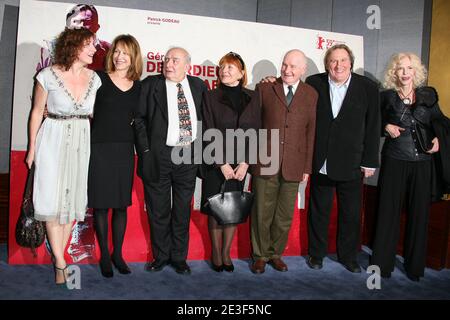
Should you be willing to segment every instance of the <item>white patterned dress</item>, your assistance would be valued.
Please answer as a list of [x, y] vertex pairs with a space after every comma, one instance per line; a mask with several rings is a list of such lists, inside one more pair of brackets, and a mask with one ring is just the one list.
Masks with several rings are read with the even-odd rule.
[[[33, 196], [33, 201], [36, 219], [42, 221], [57, 221], [61, 224], [66, 224], [73, 221], [83, 221], [87, 207], [87, 182], [90, 151], [90, 126], [89, 119], [72, 118], [68, 119], [54, 119], [47, 117], [42, 124], [36, 137], [35, 156], [35, 170]], [[101, 81], [97, 74], [93, 72], [85, 93], [80, 102], [76, 101], [51, 66], [41, 70], [36, 78], [41, 85], [48, 94], [47, 103], [48, 113], [60, 116], [85, 115], [92, 115], [97, 90], [101, 85]]]

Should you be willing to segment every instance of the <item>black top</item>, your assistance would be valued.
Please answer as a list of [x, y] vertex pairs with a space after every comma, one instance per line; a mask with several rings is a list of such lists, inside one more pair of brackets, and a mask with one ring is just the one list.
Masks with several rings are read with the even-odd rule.
[[431, 123], [435, 119], [440, 118], [442, 115], [437, 102], [437, 95], [434, 89], [430, 87], [423, 87], [415, 89], [416, 102], [411, 105], [404, 104], [395, 90], [388, 90], [381, 93], [382, 127], [384, 133], [386, 124], [393, 124], [405, 129], [398, 138], [392, 138], [385, 133], [386, 137], [385, 143], [383, 147], [383, 155], [400, 160], [411, 161], [422, 161], [431, 160], [431, 155], [427, 153], [421, 148], [418, 134], [420, 129], [427, 131], [430, 138], [435, 137]]
[[[219, 166], [225, 163], [233, 164], [237, 164], [244, 161], [250, 163], [250, 145], [255, 148], [257, 141], [250, 141], [247, 135], [244, 145], [239, 144], [236, 140], [232, 141], [233, 151], [233, 159], [229, 159], [226, 146], [227, 129], [241, 129], [244, 131], [251, 129], [258, 130], [261, 126], [261, 112], [259, 104], [259, 97], [257, 93], [240, 86], [234, 87], [219, 86], [218, 88], [207, 92], [204, 97], [203, 114], [203, 124], [205, 130], [212, 128], [217, 129], [222, 133], [223, 140], [222, 145], [223, 149], [222, 153], [223, 157], [214, 157], [214, 163]], [[236, 107], [232, 104], [232, 99], [240, 102]], [[228, 98], [225, 89], [234, 98]], [[245, 150], [239, 150], [239, 148], [244, 146]], [[256, 152], [252, 152], [252, 156], [256, 156]], [[237, 109], [242, 110], [240, 115]], [[204, 143], [205, 148], [209, 143]], [[251, 162], [255, 163], [254, 158]], [[237, 97], [234, 95], [237, 91]]]
[[242, 87], [240, 84], [236, 86], [232, 87], [233, 86], [227, 86], [223, 84], [220, 84], [220, 88], [223, 90], [225, 98], [229, 99], [232, 105], [233, 109], [237, 112], [239, 117], [242, 113], [243, 107], [244, 109], [242, 98]]
[[98, 74], [102, 82], [102, 85], [97, 92], [94, 108], [94, 113], [93, 120], [91, 124], [91, 143], [98, 143], [123, 142], [134, 142], [134, 135], [132, 126], [133, 116], [133, 111], [136, 107], [139, 101], [140, 85], [140, 81], [134, 81], [133, 85], [128, 91], [123, 91], [116, 86], [106, 72], [99, 71]]

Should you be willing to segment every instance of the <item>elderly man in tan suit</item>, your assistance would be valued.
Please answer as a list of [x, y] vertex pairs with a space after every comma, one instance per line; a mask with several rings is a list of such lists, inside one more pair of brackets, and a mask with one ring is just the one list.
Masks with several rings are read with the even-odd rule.
[[[264, 272], [267, 262], [277, 271], [287, 271], [287, 265], [282, 261], [281, 257], [286, 245], [293, 215], [298, 186], [301, 181], [307, 181], [311, 170], [315, 130], [316, 107], [318, 96], [317, 92], [309, 85], [299, 80], [306, 71], [306, 57], [302, 51], [294, 49], [286, 53], [283, 60], [281, 70], [281, 77], [270, 83], [261, 83], [255, 88], [259, 94], [262, 111], [262, 129], [270, 130], [279, 129], [279, 139], [278, 143], [279, 155], [279, 165], [270, 173], [264, 172], [264, 166], [259, 162], [253, 170], [254, 179], [252, 184], [255, 192], [255, 200], [251, 218], [251, 236], [254, 262], [251, 267], [252, 272], [259, 274]], [[269, 133], [267, 141], [260, 141], [260, 145], [267, 143], [269, 148], [268, 152], [276, 152]]]

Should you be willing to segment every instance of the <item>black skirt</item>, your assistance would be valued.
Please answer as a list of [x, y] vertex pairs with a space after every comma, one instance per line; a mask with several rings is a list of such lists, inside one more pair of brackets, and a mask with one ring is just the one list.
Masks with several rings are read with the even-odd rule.
[[123, 208], [131, 205], [131, 200], [134, 170], [134, 147], [133, 143], [123, 142], [125, 143], [95, 143], [91, 144], [91, 152], [89, 168], [88, 187], [88, 207], [93, 208]]

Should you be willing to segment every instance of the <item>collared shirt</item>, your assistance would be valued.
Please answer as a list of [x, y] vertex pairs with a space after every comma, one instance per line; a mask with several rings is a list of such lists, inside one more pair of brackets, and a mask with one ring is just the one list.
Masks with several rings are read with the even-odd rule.
[[[329, 91], [333, 118], [337, 117], [342, 106], [351, 78], [351, 73], [349, 77], [341, 86], [332, 81], [330, 77], [328, 77], [329, 87]], [[322, 167], [319, 172], [322, 174], [327, 174], [326, 164], [328, 163], [326, 158]]]
[[328, 77], [330, 99], [332, 108], [333, 118], [337, 117], [341, 108], [351, 79], [351, 74], [349, 77], [343, 84], [339, 85], [332, 81], [330, 77]]
[[[294, 96], [296, 91], [296, 90], [299, 84], [300, 80], [298, 81], [294, 84], [292, 86], [292, 92]], [[284, 83], [283, 81], [283, 83], [284, 93], [286, 97], [289, 91], [288, 87], [289, 85]]]
[[[179, 126], [178, 101], [177, 97], [178, 91], [177, 83], [166, 79], [165, 83], [166, 83], [168, 114], [168, 130], [166, 142], [166, 145], [171, 146], [176, 146], [179, 140], [180, 129]], [[182, 88], [187, 101], [188, 106], [191, 120], [192, 132], [192, 141], [194, 141], [196, 137], [197, 131], [197, 121], [196, 110], [192, 94], [190, 88], [189, 82], [186, 76], [181, 82]]]

